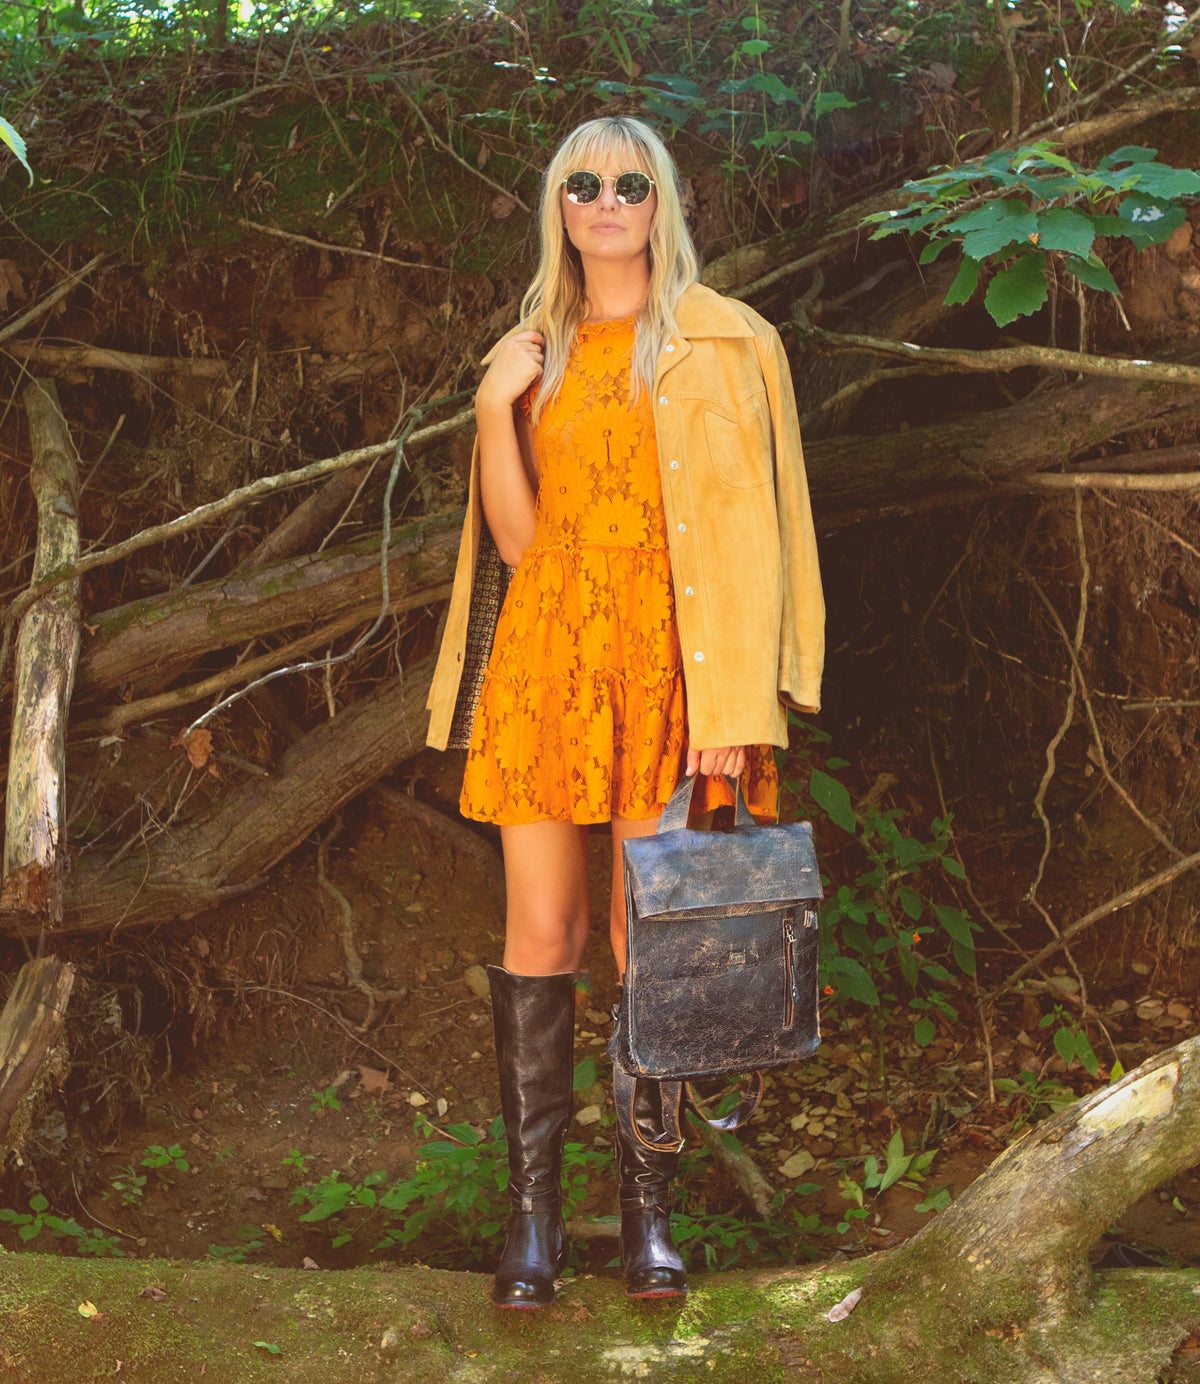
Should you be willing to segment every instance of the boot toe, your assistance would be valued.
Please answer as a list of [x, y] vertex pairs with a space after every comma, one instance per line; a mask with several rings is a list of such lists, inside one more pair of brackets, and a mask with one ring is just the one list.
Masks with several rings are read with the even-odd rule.
[[654, 1298], [686, 1295], [688, 1289], [686, 1274], [683, 1270], [667, 1266], [656, 1266], [628, 1273], [626, 1285], [627, 1296], [633, 1298]]
[[531, 1275], [506, 1281], [496, 1281], [491, 1300], [495, 1306], [505, 1308], [529, 1309], [552, 1305], [556, 1295], [553, 1279]]

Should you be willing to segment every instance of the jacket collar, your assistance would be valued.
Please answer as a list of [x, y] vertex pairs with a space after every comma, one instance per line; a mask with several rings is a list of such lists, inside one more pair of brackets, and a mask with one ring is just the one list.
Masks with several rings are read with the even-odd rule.
[[[698, 282], [689, 286], [680, 297], [675, 309], [675, 318], [680, 337], [685, 341], [701, 338], [750, 338], [756, 334], [746, 315], [748, 309]], [[516, 324], [484, 355], [481, 365], [489, 365], [501, 343], [522, 329], [521, 324]]]
[[748, 309], [700, 283], [693, 283], [683, 294], [675, 307], [675, 317], [680, 335], [685, 340], [716, 337], [749, 338], [755, 335], [754, 328], [747, 319]]

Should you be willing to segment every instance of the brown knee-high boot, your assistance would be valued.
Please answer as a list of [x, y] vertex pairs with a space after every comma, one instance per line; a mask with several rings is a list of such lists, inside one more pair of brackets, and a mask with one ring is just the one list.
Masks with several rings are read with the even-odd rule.
[[488, 966], [502, 1111], [508, 1148], [510, 1219], [508, 1234], [496, 1275], [492, 1301], [503, 1308], [537, 1308], [554, 1302], [554, 1281], [566, 1263], [566, 1241], [561, 1210], [561, 1158], [573, 1104], [574, 973], [523, 977], [496, 966]]
[[631, 1077], [615, 1067], [615, 1092], [617, 1103], [617, 1145], [621, 1223], [620, 1256], [628, 1296], [638, 1298], [677, 1296], [688, 1292], [685, 1265], [670, 1235], [671, 1184], [676, 1174], [682, 1144], [666, 1141], [663, 1099], [679, 1101], [679, 1083], [664, 1083], [644, 1077]]

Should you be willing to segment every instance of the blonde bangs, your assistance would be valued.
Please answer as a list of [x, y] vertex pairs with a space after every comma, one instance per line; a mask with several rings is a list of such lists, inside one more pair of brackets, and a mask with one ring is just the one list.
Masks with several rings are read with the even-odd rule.
[[586, 289], [581, 260], [566, 236], [561, 216], [560, 185], [568, 173], [614, 160], [626, 171], [642, 171], [654, 181], [657, 201], [649, 248], [651, 278], [646, 302], [638, 316], [631, 372], [634, 394], [652, 385], [657, 360], [669, 337], [677, 331], [673, 311], [681, 295], [699, 276], [699, 262], [683, 214], [677, 169], [660, 137], [645, 123], [628, 117], [606, 117], [584, 123], [569, 134], [560, 145], [544, 175], [540, 204], [541, 256], [538, 269], [521, 305], [522, 327], [540, 332], [545, 337], [544, 366], [541, 385], [533, 403], [533, 422], [561, 386], [578, 327], [587, 314]]

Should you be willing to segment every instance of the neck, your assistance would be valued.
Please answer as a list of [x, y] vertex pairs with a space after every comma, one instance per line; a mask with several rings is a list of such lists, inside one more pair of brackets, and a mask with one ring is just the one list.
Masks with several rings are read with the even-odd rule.
[[584, 260], [585, 289], [587, 306], [587, 321], [602, 321], [628, 317], [636, 314], [644, 304], [649, 290], [650, 274], [648, 261], [643, 257], [633, 265]]

